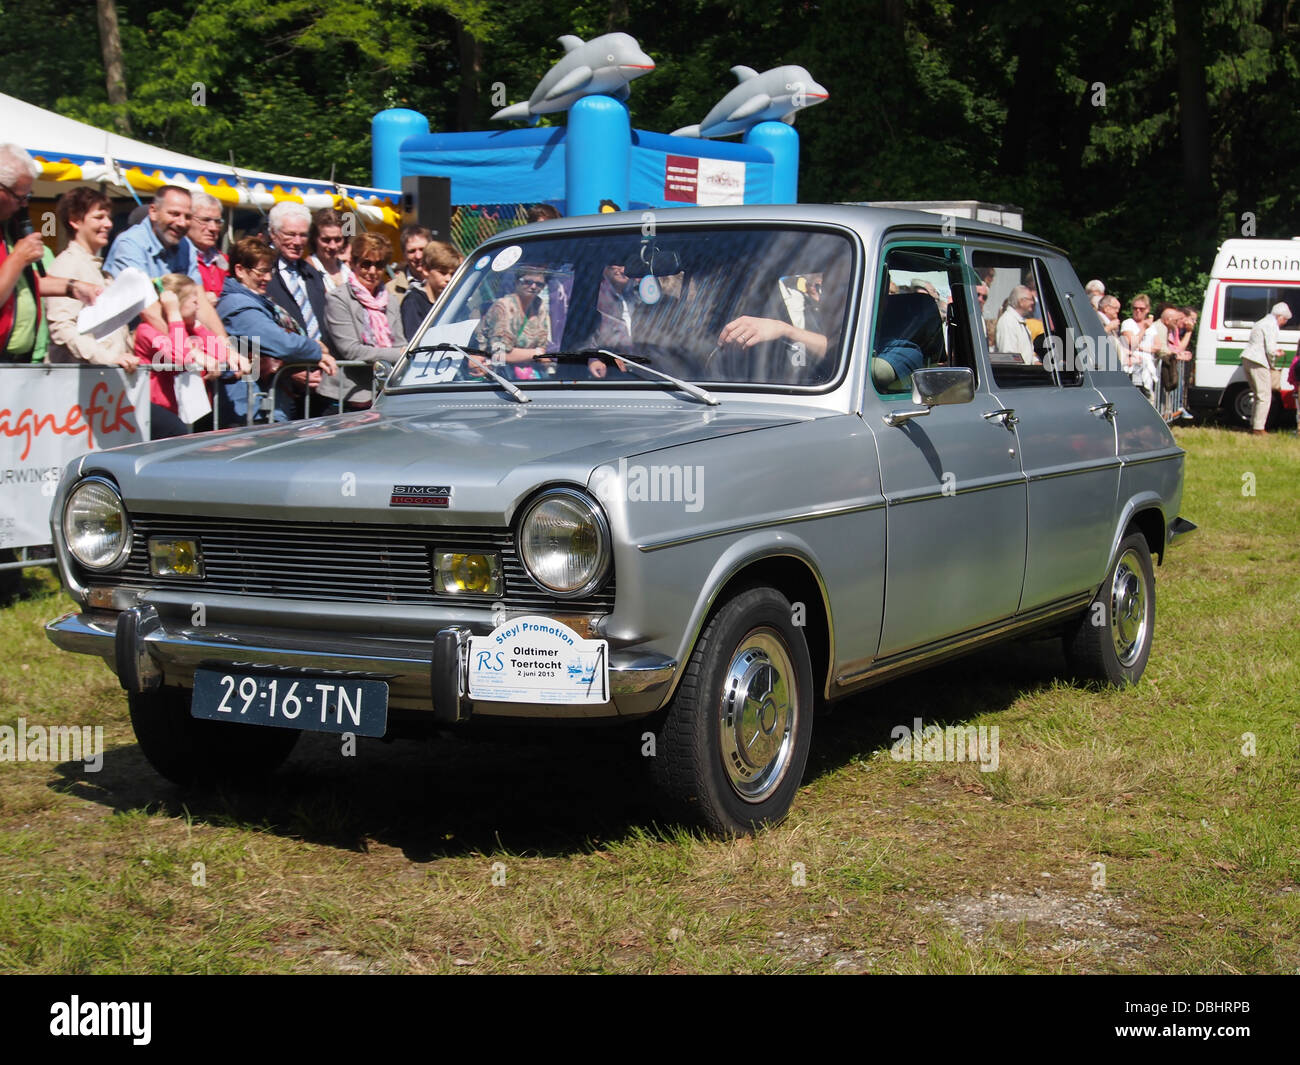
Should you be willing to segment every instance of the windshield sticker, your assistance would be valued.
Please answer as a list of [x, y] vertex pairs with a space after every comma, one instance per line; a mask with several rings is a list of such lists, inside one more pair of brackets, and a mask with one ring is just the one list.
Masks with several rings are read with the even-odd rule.
[[494, 272], [502, 272], [513, 266], [522, 257], [522, 247], [518, 245], [511, 245], [498, 252], [492, 261], [491, 267]]
[[490, 261], [490, 256], [485, 254], [476, 261], [474, 265], [474, 270], [481, 270], [485, 268]]

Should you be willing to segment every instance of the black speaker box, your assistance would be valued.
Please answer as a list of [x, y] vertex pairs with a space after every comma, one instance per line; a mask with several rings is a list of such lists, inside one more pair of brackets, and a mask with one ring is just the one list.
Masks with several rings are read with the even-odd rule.
[[402, 197], [401, 212], [403, 225], [420, 225], [430, 229], [435, 240], [449, 241], [451, 213], [450, 190], [450, 178], [429, 176], [405, 176], [402, 180]]

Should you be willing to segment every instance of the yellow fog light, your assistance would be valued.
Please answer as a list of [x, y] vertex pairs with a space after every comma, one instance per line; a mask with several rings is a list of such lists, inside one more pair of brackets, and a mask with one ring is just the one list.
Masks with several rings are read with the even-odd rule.
[[434, 562], [436, 590], [441, 593], [498, 596], [502, 594], [503, 587], [500, 556], [495, 552], [471, 553], [436, 551]]
[[155, 539], [151, 538], [148, 543], [151, 573], [155, 576], [165, 577], [169, 576], [202, 578], [204, 574], [203, 560], [198, 542], [194, 540], [176, 539]]

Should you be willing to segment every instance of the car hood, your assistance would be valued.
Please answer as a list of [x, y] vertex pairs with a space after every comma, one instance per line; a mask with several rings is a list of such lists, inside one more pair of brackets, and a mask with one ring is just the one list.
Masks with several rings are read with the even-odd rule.
[[402, 507], [402, 521], [498, 525], [539, 484], [586, 483], [597, 466], [669, 447], [807, 420], [817, 412], [787, 407], [727, 411], [667, 402], [650, 404], [458, 404], [407, 414], [375, 411], [156, 442], [85, 456], [80, 472], [102, 471], [117, 480], [129, 509], [139, 512], [194, 513], [286, 518], [285, 508], [308, 508], [293, 515], [298, 520], [393, 521], [392, 497], [397, 486], [447, 486], [452, 500], [447, 508]]

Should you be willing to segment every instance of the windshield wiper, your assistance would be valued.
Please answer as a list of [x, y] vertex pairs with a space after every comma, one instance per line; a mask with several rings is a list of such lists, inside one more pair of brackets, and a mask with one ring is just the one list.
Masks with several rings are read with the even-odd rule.
[[437, 344], [418, 346], [405, 353], [409, 356], [424, 352], [455, 352], [464, 357], [467, 362], [472, 362], [471, 356], [480, 356], [485, 361], [472, 363], [478, 370], [498, 383], [515, 399], [521, 403], [531, 402], [531, 398], [492, 368], [490, 354], [480, 349], [463, 346], [448, 342], [441, 342]]
[[682, 390], [693, 397], [713, 406], [720, 405], [720, 400], [709, 392], [691, 383], [651, 367], [647, 357], [620, 354], [601, 348], [535, 356], [535, 360], [546, 359], [554, 359], [562, 363], [575, 363], [598, 359], [607, 366], [614, 362], [620, 363], [621, 368], [629, 368], [656, 379], [665, 381]]

